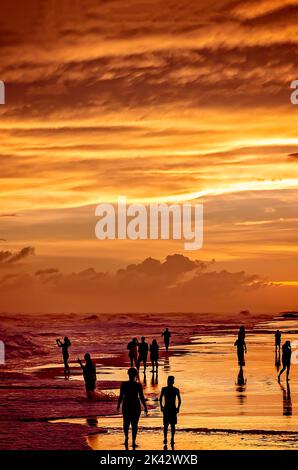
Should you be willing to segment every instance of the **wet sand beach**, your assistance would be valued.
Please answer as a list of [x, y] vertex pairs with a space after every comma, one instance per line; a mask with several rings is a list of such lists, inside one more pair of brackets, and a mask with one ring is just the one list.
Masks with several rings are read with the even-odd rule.
[[[168, 354], [162, 349], [158, 377], [152, 375], [150, 365], [145, 377], [141, 369], [140, 378], [149, 408], [149, 416], [141, 415], [138, 442], [140, 449], [163, 449], [162, 418], [158, 402], [161, 387], [166, 385], [168, 375], [174, 375], [182, 397], [182, 405], [178, 420], [175, 449], [297, 449], [298, 425], [297, 404], [298, 396], [298, 381], [295, 364], [292, 364], [291, 379], [287, 388], [285, 377], [278, 384], [274, 345], [274, 332], [278, 327], [283, 333], [282, 342], [287, 339], [293, 341], [298, 340], [297, 318], [288, 319], [279, 317], [271, 321], [258, 322], [248, 330], [246, 339], [248, 351], [244, 371], [244, 384], [238, 385], [239, 370], [234, 343], [237, 334], [236, 323], [191, 324], [188, 328], [178, 328], [178, 321], [170, 329], [179, 331]], [[81, 373], [74, 361], [70, 363], [73, 373], [67, 382], [61, 374], [61, 366], [47, 360], [49, 356], [44, 357], [42, 364], [26, 365], [24, 370], [2, 372], [0, 395], [1, 428], [0, 435], [0, 448], [28, 448], [28, 440], [32, 447], [39, 440], [38, 448], [60, 448], [62, 435], [64, 448], [123, 449], [122, 419], [116, 410], [116, 400], [120, 382], [127, 379], [127, 367], [126, 338], [123, 338], [122, 352], [114, 341], [112, 348], [101, 345], [102, 352], [97, 357], [97, 387], [101, 392], [100, 402], [88, 402], [84, 396], [84, 388]], [[147, 340], [157, 336], [158, 328], [147, 325]], [[138, 325], [131, 335], [141, 336], [142, 330], [137, 334]], [[10, 432], [16, 437], [12, 443]], [[44, 344], [49, 339], [44, 335]], [[10, 430], [14, 421], [16, 426]]]

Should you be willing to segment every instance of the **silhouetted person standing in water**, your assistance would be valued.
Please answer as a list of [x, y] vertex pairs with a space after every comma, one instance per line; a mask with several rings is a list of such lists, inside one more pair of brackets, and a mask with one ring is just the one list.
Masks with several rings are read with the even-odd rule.
[[162, 334], [162, 335], [164, 338], [164, 342], [166, 350], [167, 351], [168, 351], [170, 342], [171, 334], [171, 333], [168, 329], [167, 327], [166, 329]]
[[91, 358], [90, 354], [86, 353], [84, 357], [85, 361], [85, 366], [80, 359], [81, 358], [78, 358], [78, 362], [83, 370], [83, 374], [84, 378], [86, 391], [88, 399], [92, 399], [94, 391], [95, 391], [96, 383], [96, 367]]
[[123, 402], [122, 408], [123, 420], [123, 429], [125, 436], [125, 447], [128, 448], [128, 444], [129, 428], [131, 424], [132, 430], [132, 442], [133, 448], [137, 447], [136, 444], [136, 440], [138, 429], [138, 424], [141, 412], [141, 403], [143, 404], [144, 410], [146, 414], [148, 413], [143, 391], [142, 385], [135, 380], [138, 375], [138, 371], [134, 368], [130, 368], [128, 371], [129, 381], [123, 382], [120, 388], [120, 392], [117, 409], [119, 413], [121, 403]]
[[139, 370], [140, 366], [142, 362], [144, 366], [144, 373], [145, 373], [147, 365], [147, 359], [149, 347], [147, 341], [146, 343], [144, 335], [141, 339], [141, 343], [139, 343], [138, 348], [139, 353], [138, 360], [138, 368]]
[[64, 337], [64, 342], [62, 343], [60, 339], [56, 339], [57, 346], [62, 348], [62, 353], [64, 365], [64, 374], [66, 375], [70, 375], [70, 370], [68, 362], [69, 356], [68, 348], [71, 346], [71, 343], [68, 337]]
[[276, 330], [275, 335], [275, 351], [279, 350], [280, 352], [281, 338], [281, 332], [278, 330]]
[[156, 340], [157, 339], [153, 339], [152, 343], [150, 347], [150, 358], [152, 366], [152, 371], [154, 374], [154, 365], [155, 367], [156, 374], [158, 372], [158, 368], [159, 350], [159, 346]]
[[290, 369], [291, 361], [291, 345], [290, 341], [287, 341], [283, 344], [282, 349], [282, 363], [283, 367], [278, 376], [278, 382], [280, 382], [280, 378], [283, 372], [286, 370], [286, 379], [288, 382], [289, 378]]
[[163, 414], [164, 436], [164, 444], [167, 445], [167, 437], [169, 424], [171, 427], [171, 445], [174, 446], [174, 439], [177, 421], [177, 414], [179, 413], [181, 405], [181, 401], [180, 392], [178, 388], [174, 387], [175, 377], [170, 375], [168, 378], [168, 385], [162, 388], [160, 399], [160, 404], [161, 410]]
[[127, 348], [129, 351], [130, 366], [133, 367], [133, 365], [138, 366], [138, 342], [137, 338], [133, 338], [132, 341], [129, 342], [127, 346]]
[[245, 354], [247, 351], [246, 343], [244, 337], [245, 339], [245, 334], [244, 336], [240, 335], [240, 337], [238, 334], [238, 339], [235, 341], [234, 346], [237, 346], [237, 351], [238, 363], [240, 367], [246, 366], [245, 365]]

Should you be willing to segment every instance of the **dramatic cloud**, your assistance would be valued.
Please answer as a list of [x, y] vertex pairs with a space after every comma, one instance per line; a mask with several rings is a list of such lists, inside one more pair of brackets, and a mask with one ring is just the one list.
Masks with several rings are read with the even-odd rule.
[[184, 256], [176, 254], [167, 257], [165, 261], [149, 258], [138, 264], [130, 265], [114, 274], [99, 272], [91, 268], [76, 273], [64, 274], [55, 269], [46, 269], [34, 276], [24, 273], [4, 274], [0, 280], [0, 310], [35, 312], [58, 312], [62, 311], [85, 312], [89, 311], [98, 312], [223, 312], [236, 315], [240, 309], [249, 309], [255, 313], [275, 311], [290, 306], [297, 291], [297, 286], [275, 285], [255, 275], [250, 275], [244, 272], [229, 272], [225, 270], [215, 270], [216, 262], [207, 263], [191, 260]]

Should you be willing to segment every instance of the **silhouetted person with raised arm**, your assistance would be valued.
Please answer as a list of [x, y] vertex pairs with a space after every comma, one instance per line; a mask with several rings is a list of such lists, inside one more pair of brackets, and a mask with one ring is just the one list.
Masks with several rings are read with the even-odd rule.
[[144, 374], [146, 371], [147, 363], [147, 359], [149, 347], [147, 341], [146, 343], [145, 338], [144, 335], [141, 339], [141, 343], [139, 343], [138, 348], [139, 355], [138, 356], [138, 369], [140, 369], [141, 362], [142, 364], [143, 362], [144, 370]]
[[167, 327], [166, 329], [162, 334], [162, 335], [164, 338], [164, 342], [166, 350], [167, 351], [168, 351], [170, 342], [171, 334], [171, 333]]
[[138, 430], [138, 424], [141, 412], [141, 403], [143, 404], [144, 410], [146, 414], [148, 413], [143, 391], [142, 385], [135, 381], [138, 375], [138, 371], [134, 368], [130, 368], [128, 371], [129, 380], [121, 384], [119, 397], [117, 409], [119, 413], [121, 403], [123, 402], [122, 406], [123, 422], [123, 429], [125, 436], [125, 447], [128, 448], [129, 430], [130, 424], [132, 428], [132, 442], [133, 448], [137, 447], [136, 443], [136, 439]]
[[289, 376], [291, 363], [291, 345], [290, 341], [285, 341], [285, 342], [282, 347], [282, 363], [283, 367], [278, 376], [278, 382], [280, 382], [280, 378], [284, 371], [286, 370], [286, 378], [287, 382], [289, 380]]
[[245, 353], [247, 353], [247, 349], [245, 339], [245, 333], [243, 337], [243, 334], [239, 335], [238, 333], [238, 338], [233, 345], [237, 347], [237, 351], [238, 363], [240, 367], [246, 366], [245, 365]]
[[281, 334], [280, 330], [276, 330], [275, 335], [275, 351], [279, 350], [280, 352], [281, 338]]
[[[156, 373], [158, 372], [158, 368], [159, 350], [159, 346], [156, 340], [157, 339], [153, 339], [152, 343], [150, 347], [150, 358], [152, 366], [152, 372], [156, 371]], [[154, 368], [155, 366], [155, 370]]]
[[179, 413], [181, 405], [181, 401], [180, 392], [178, 388], [174, 387], [175, 377], [173, 376], [169, 376], [167, 381], [168, 385], [162, 388], [160, 396], [160, 404], [161, 410], [163, 414], [164, 436], [164, 444], [167, 445], [167, 441], [168, 427], [171, 426], [171, 445], [174, 446], [174, 438], [176, 429], [177, 419], [177, 414]]
[[88, 400], [93, 398], [93, 394], [95, 390], [96, 384], [96, 367], [91, 358], [90, 354], [86, 353], [84, 356], [85, 362], [85, 366], [80, 359], [81, 358], [78, 358], [78, 362], [83, 370], [83, 374], [84, 378], [86, 391]]
[[55, 340], [58, 346], [58, 347], [62, 348], [62, 353], [64, 365], [64, 374], [66, 375], [70, 375], [70, 368], [68, 362], [69, 357], [69, 353], [68, 349], [71, 345], [71, 343], [68, 337], [64, 337], [64, 342], [62, 342], [59, 338]]
[[287, 382], [287, 388], [286, 390], [282, 384], [279, 384], [283, 394], [283, 415], [286, 416], [292, 416], [292, 407], [291, 394], [289, 382]]
[[132, 341], [129, 342], [127, 346], [128, 351], [129, 351], [128, 355], [130, 360], [130, 364], [131, 368], [135, 365], [136, 368], [138, 365], [138, 342], [137, 338], [133, 338]]

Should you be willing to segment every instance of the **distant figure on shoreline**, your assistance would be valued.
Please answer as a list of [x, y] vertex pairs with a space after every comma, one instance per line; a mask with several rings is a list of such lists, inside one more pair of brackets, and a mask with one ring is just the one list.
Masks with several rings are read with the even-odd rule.
[[69, 353], [68, 349], [71, 345], [71, 343], [68, 337], [64, 337], [64, 342], [63, 342], [58, 338], [56, 341], [58, 347], [62, 348], [62, 352], [64, 367], [64, 374], [65, 376], [69, 376], [70, 374], [70, 368], [68, 362], [69, 357]]
[[143, 363], [144, 369], [144, 374], [145, 374], [147, 366], [147, 359], [149, 348], [148, 343], [144, 340], [147, 339], [143, 336], [141, 339], [141, 343], [139, 343], [138, 348], [139, 355], [138, 356], [138, 371], [140, 368], [141, 363]]
[[280, 354], [280, 349], [275, 349], [275, 366], [278, 373], [280, 368], [281, 363]]
[[121, 404], [123, 402], [122, 408], [123, 420], [123, 429], [125, 436], [125, 447], [128, 448], [129, 430], [130, 424], [132, 428], [132, 445], [134, 449], [137, 447], [136, 443], [136, 439], [138, 431], [138, 424], [141, 412], [141, 402], [147, 415], [148, 411], [144, 395], [142, 385], [136, 381], [139, 372], [134, 368], [130, 368], [128, 371], [129, 380], [122, 383], [120, 389], [120, 393], [118, 401], [117, 410], [119, 413]]
[[132, 341], [129, 342], [127, 346], [128, 351], [129, 351], [128, 355], [130, 360], [130, 366], [131, 368], [135, 365], [136, 368], [138, 365], [138, 342], [137, 338], [133, 338]]
[[167, 351], [168, 351], [170, 342], [171, 334], [171, 333], [167, 327], [166, 329], [162, 334], [162, 335], [164, 338], [164, 342], [166, 350]]
[[245, 331], [244, 333], [244, 337], [243, 334], [238, 334], [238, 338], [233, 345], [237, 347], [237, 351], [238, 363], [240, 367], [246, 366], [245, 365], [245, 353], [247, 353], [247, 349], [245, 339]]
[[286, 370], [286, 380], [289, 381], [289, 377], [291, 362], [291, 345], [290, 341], [286, 340], [282, 347], [282, 363], [283, 367], [278, 376], [278, 382], [280, 382], [280, 378], [284, 371]]
[[78, 358], [78, 362], [83, 370], [83, 374], [84, 378], [86, 391], [88, 399], [92, 399], [95, 390], [96, 384], [96, 367], [91, 358], [90, 354], [87, 352], [84, 356], [85, 362], [85, 366], [80, 359], [81, 358]]
[[277, 329], [275, 333], [275, 351], [279, 350], [280, 352], [281, 338], [281, 333], [279, 329]]
[[154, 374], [154, 365], [155, 367], [156, 374], [158, 372], [158, 368], [159, 350], [159, 346], [156, 340], [157, 339], [153, 339], [152, 343], [150, 347], [150, 358], [152, 366], [152, 371]]
[[177, 414], [179, 413], [181, 405], [181, 399], [180, 392], [178, 388], [174, 387], [175, 377], [173, 376], [168, 376], [167, 386], [162, 388], [160, 396], [160, 404], [161, 410], [163, 414], [164, 438], [164, 445], [167, 446], [167, 441], [168, 427], [171, 426], [171, 442], [172, 448], [175, 444], [174, 439], [176, 429], [177, 419]]

